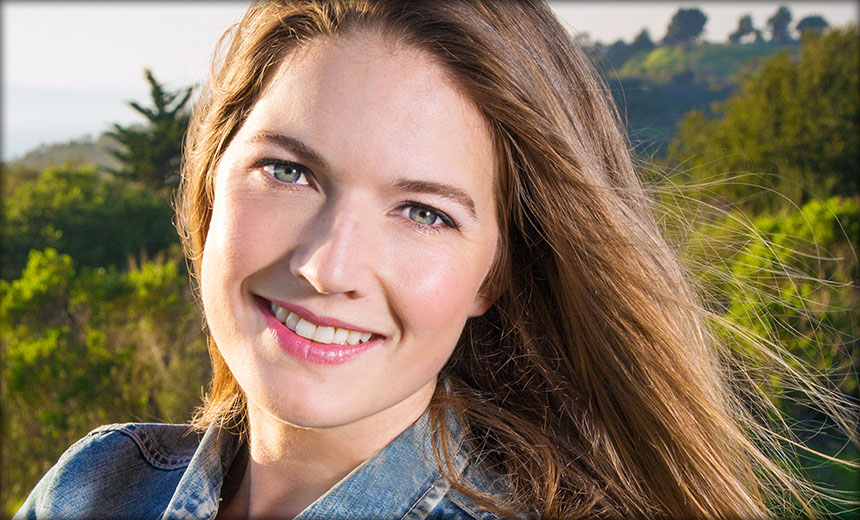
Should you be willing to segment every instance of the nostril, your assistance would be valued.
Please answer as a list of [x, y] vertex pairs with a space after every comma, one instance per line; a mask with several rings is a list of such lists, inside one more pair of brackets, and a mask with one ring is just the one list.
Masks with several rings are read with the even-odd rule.
[[291, 254], [289, 260], [290, 270], [295, 277], [308, 283], [316, 293], [324, 295], [341, 294], [355, 298], [364, 293], [363, 285], [369, 281], [367, 270], [369, 265], [356, 255], [366, 235], [361, 228], [351, 204], [348, 211], [339, 211], [340, 204], [314, 218], [304, 227], [297, 245]]
[[332, 294], [333, 291], [324, 284], [320, 276], [315, 272], [307, 268], [302, 268], [294, 272], [297, 278], [305, 280], [318, 294], [327, 295]]
[[318, 249], [304, 259], [294, 257], [290, 270], [295, 277], [306, 282], [311, 286], [316, 293], [324, 295], [339, 294], [345, 294], [351, 296], [358, 296], [363, 292], [360, 287], [365, 277], [359, 272], [360, 266], [348, 256], [332, 249], [323, 247]]

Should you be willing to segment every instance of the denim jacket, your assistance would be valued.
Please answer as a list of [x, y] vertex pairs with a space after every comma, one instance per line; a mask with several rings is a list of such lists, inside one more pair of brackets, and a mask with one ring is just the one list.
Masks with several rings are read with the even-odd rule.
[[[14, 519], [62, 518], [213, 519], [217, 514], [224, 478], [239, 448], [237, 437], [213, 425], [202, 435], [193, 433], [187, 425], [155, 424], [118, 424], [99, 427], [70, 447], [38, 483]], [[496, 515], [481, 509], [468, 498], [452, 489], [439, 471], [432, 453], [428, 415], [426, 411], [422, 417], [379, 452], [363, 463], [298, 515], [297, 520], [326, 519], [497, 519]], [[454, 420], [452, 432], [457, 447], [453, 461], [464, 478], [480, 491], [492, 494], [500, 492], [502, 480], [468, 461], [468, 454], [461, 430]]]

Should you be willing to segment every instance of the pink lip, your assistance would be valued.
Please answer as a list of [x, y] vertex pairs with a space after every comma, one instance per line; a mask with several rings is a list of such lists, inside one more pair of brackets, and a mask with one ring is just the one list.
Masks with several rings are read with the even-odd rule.
[[[313, 341], [298, 335], [278, 320], [271, 311], [269, 302], [259, 296], [254, 298], [266, 321], [268, 327], [274, 330], [280, 346], [286, 352], [300, 359], [317, 364], [341, 364], [354, 358], [382, 342], [384, 338], [378, 336], [364, 343], [353, 345], [324, 344]], [[277, 305], [303, 316], [320, 325], [340, 327], [365, 332], [332, 319], [319, 319], [311, 313], [293, 305], [285, 305], [280, 302], [274, 301]]]

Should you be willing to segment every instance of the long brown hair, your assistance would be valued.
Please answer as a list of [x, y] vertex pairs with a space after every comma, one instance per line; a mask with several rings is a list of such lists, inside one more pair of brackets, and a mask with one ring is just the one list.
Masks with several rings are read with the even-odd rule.
[[[311, 37], [342, 37], [359, 30], [379, 31], [392, 41], [421, 49], [436, 60], [482, 113], [492, 131], [497, 159], [496, 184], [501, 236], [498, 256], [484, 288], [498, 299], [484, 316], [469, 321], [431, 404], [431, 419], [442, 446], [450, 441], [443, 416], [446, 410], [458, 411], [480, 462], [504, 473], [512, 491], [504, 500], [482, 494], [460, 479], [441, 448], [438, 462], [454, 487], [490, 509], [506, 515], [518, 510], [551, 518], [606, 517], [747, 518], [768, 516], [767, 502], [787, 491], [804, 502], [792, 479], [767, 455], [754, 434], [764, 432], [742, 403], [706, 311], [672, 249], [664, 241], [637, 175], [613, 106], [588, 61], [546, 5], [535, 1], [334, 0], [254, 3], [222, 40], [208, 82], [194, 112], [187, 139], [178, 209], [179, 224], [194, 273], [198, 273], [212, 209], [214, 172], [218, 161], [282, 58]], [[196, 424], [241, 422], [245, 398], [211, 338], [212, 386]]]

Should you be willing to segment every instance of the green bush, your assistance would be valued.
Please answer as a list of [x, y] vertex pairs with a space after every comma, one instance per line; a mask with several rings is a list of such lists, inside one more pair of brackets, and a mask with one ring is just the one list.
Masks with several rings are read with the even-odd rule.
[[860, 70], [858, 66], [858, 35], [856, 25], [841, 29], [835, 29], [822, 36], [809, 32], [804, 35], [799, 60], [784, 52], [767, 60], [760, 72], [749, 77], [742, 85], [738, 94], [719, 106], [714, 115], [696, 111], [687, 115], [679, 126], [678, 136], [670, 148], [668, 158], [675, 165], [685, 170], [693, 182], [707, 183], [708, 189], [722, 196], [726, 204], [760, 210], [800, 205], [813, 198], [823, 199], [833, 195], [851, 196], [858, 193], [857, 173], [860, 168], [860, 149], [857, 144], [860, 120]]
[[209, 374], [209, 363], [201, 328], [203, 322], [185, 276], [180, 273], [181, 259], [148, 261], [123, 273], [112, 267], [75, 269], [72, 258], [51, 248], [32, 251], [20, 278], [10, 281], [0, 280], [0, 340], [5, 346], [5, 360], [3, 364], [5, 423], [2, 433], [7, 456], [3, 463], [7, 489], [3, 490], [3, 510], [8, 513], [16, 508], [41, 476], [70, 444], [101, 423], [140, 421], [186, 422], [199, 402]]
[[[856, 246], [860, 241], [860, 206], [856, 198], [833, 197], [823, 201], [815, 199], [798, 208], [750, 217], [737, 210], [720, 218], [703, 219], [693, 236], [687, 238], [683, 251], [689, 262], [697, 266], [697, 278], [712, 298], [713, 309], [728, 323], [717, 330], [734, 350], [734, 359], [744, 367], [751, 390], [765, 394], [774, 408], [756, 411], [772, 421], [785, 422], [796, 439], [825, 457], [798, 449], [795, 464], [808, 472], [814, 482], [849, 494], [852, 500], [860, 500], [856, 469], [828, 459], [833, 456], [860, 463], [860, 455], [848, 432], [857, 426], [835, 422], [830, 404], [851, 403], [855, 410], [860, 398], [858, 389], [860, 325], [860, 275]], [[826, 503], [831, 512], [853, 518], [844, 505], [835, 500]], [[786, 352], [774, 358], [758, 347], [763, 340]], [[811, 380], [824, 387], [824, 396], [809, 395], [806, 383]]]
[[135, 183], [116, 179], [112, 175], [98, 172], [92, 166], [64, 166], [46, 168], [34, 179], [21, 181], [3, 201], [5, 220], [2, 231], [2, 279], [9, 280], [19, 277], [32, 249], [54, 248], [61, 253], [70, 255], [80, 267], [125, 266], [130, 256], [135, 257], [143, 252], [153, 255], [180, 241], [172, 223], [172, 210], [164, 199], [154, 191]]

